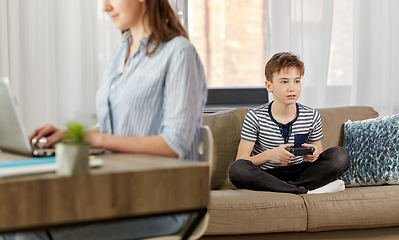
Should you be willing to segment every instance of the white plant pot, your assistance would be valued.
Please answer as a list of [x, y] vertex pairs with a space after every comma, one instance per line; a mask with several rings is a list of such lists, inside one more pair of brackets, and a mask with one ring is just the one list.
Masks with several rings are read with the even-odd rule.
[[73, 145], [75, 144], [71, 144], [57, 143], [56, 148], [57, 173], [57, 174], [62, 175], [70, 176], [74, 175], [87, 174], [89, 171], [89, 144], [83, 144], [79, 145], [79, 144]]

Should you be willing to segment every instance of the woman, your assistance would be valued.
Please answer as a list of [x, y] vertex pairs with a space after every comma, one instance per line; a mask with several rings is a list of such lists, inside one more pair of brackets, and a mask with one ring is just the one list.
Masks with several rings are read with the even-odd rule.
[[[92, 146], [104, 148], [115, 151], [153, 154], [176, 157], [183, 159], [195, 159], [198, 154], [190, 151], [198, 136], [200, 119], [206, 96], [205, 78], [202, 65], [194, 47], [190, 43], [186, 32], [175, 15], [167, 0], [156, 1], [152, 0], [104, 0], [103, 8], [113, 21], [116, 27], [124, 32], [123, 41], [113, 50], [96, 97], [97, 117], [99, 122], [96, 127], [90, 130], [89, 141]], [[59, 141], [62, 131], [49, 125], [36, 129], [30, 137], [39, 139], [47, 135], [47, 142], [45, 147], [50, 147]]]
[[[96, 96], [96, 103], [98, 123], [94, 128], [89, 130], [88, 140], [92, 147], [106, 148], [113, 151], [152, 154], [194, 160], [198, 158], [197, 146], [201, 121], [201, 117], [206, 100], [206, 82], [203, 67], [195, 49], [190, 43], [186, 32], [175, 15], [167, 0], [104, 0], [103, 9], [109, 16], [117, 28], [124, 32], [122, 42], [116, 46], [112, 53]], [[15, 239], [49, 239], [48, 234], [54, 239], [135, 239], [173, 234], [182, 228], [187, 215], [174, 215], [149, 219], [90, 225], [86, 227], [17, 234]], [[34, 131], [30, 138], [47, 137], [46, 147], [50, 147], [59, 141], [63, 131], [49, 125], [47, 125]]]

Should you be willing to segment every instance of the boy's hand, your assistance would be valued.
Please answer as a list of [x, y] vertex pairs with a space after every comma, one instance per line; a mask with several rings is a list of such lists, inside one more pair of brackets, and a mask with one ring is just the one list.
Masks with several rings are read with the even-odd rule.
[[320, 150], [316, 145], [304, 143], [303, 145], [302, 143], [302, 146], [307, 147], [311, 146], [314, 147], [315, 150], [314, 150], [313, 154], [308, 154], [304, 156], [304, 157], [307, 162], [313, 162], [317, 160], [320, 153]]
[[292, 144], [285, 144], [270, 150], [270, 161], [281, 164], [288, 164], [294, 156], [294, 155], [286, 150], [286, 148], [291, 147], [294, 145]]

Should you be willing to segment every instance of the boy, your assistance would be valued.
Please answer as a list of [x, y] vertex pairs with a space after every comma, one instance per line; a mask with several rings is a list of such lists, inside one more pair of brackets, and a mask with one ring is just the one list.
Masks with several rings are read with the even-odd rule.
[[[282, 192], [300, 194], [334, 192], [345, 190], [344, 182], [336, 179], [349, 167], [349, 154], [341, 147], [333, 147], [323, 151], [321, 140], [323, 138], [321, 117], [319, 113], [311, 108], [296, 102], [301, 92], [301, 78], [304, 74], [304, 64], [298, 57], [291, 53], [283, 52], [274, 55], [267, 63], [265, 67], [266, 87], [268, 92], [273, 93], [274, 101], [252, 110], [246, 115], [243, 125], [236, 161], [230, 166], [229, 173], [230, 180], [237, 188], [264, 191]], [[291, 147], [302, 147], [314, 147], [314, 153], [303, 156], [296, 156], [285, 149]]]

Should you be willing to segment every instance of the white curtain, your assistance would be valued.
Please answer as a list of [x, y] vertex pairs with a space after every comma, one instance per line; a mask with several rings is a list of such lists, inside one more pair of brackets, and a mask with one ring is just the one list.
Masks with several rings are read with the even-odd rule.
[[399, 113], [399, 100], [395, 98], [397, 89], [399, 89], [399, 79], [394, 73], [395, 67], [399, 66], [398, 54], [399, 50], [397, 43], [399, 39], [399, 17], [396, 13], [399, 9], [399, 1], [390, 0], [267, 0], [267, 47], [268, 59], [277, 52], [284, 51], [290, 51], [301, 56], [305, 64], [305, 73], [301, 96], [299, 101], [313, 107], [334, 107], [354, 105], [360, 106], [362, 105], [374, 107], [383, 116]]
[[399, 64], [399, 17], [398, 13], [399, 9], [399, 1], [395, 0], [356, 0], [355, 4], [354, 21], [355, 19], [354, 74], [354, 85], [352, 89], [351, 105], [365, 105], [372, 106], [382, 115], [390, 115], [395, 113], [399, 113], [399, 76], [398, 72]]
[[303, 79], [303, 83], [302, 92], [299, 101], [305, 104], [308, 104], [314, 107], [321, 107], [325, 105], [326, 84], [329, 62], [333, 7], [333, 0], [322, 1], [318, 0], [271, 0], [267, 2], [267, 51], [268, 59], [277, 52], [288, 51], [300, 56], [305, 65], [305, 75]]
[[[121, 39], [121, 33], [115, 28], [113, 23], [102, 10], [102, 0], [0, 0], [0, 77], [8, 77], [18, 101], [23, 120], [28, 133], [41, 126], [48, 123], [63, 128], [66, 122], [73, 120], [81, 120], [88, 128], [96, 124], [95, 107], [95, 95], [105, 69], [106, 63], [112, 50]], [[177, 9], [177, 4], [175, 0], [170, 0], [173, 8]]]
[[[399, 22], [399, 1], [393, 0], [267, 0], [267, 48], [268, 58], [278, 51], [291, 51], [301, 56], [306, 68], [300, 102], [313, 107], [333, 107], [353, 105], [373, 106], [382, 116], [399, 113], [399, 101], [396, 96], [399, 88], [399, 81], [395, 70], [399, 65], [399, 30], [397, 26]], [[28, 132], [47, 123], [60, 127], [70, 120], [81, 120], [89, 127], [95, 123], [95, 94], [100, 81], [109, 55], [121, 36], [107, 16], [101, 11], [102, 0], [0, 0], [0, 76], [9, 77], [19, 103], [24, 122]]]
[[89, 127], [95, 124], [95, 94], [105, 68], [106, 60], [116, 42], [120, 40], [121, 33], [113, 29], [113, 24], [103, 14], [101, 8], [101, 0], [70, 0], [66, 1], [58, 0], [0, 0], [0, 76], [9, 78], [13, 89], [18, 101], [25, 125], [28, 132], [47, 123], [63, 128], [66, 122], [70, 120], [79, 120]]

